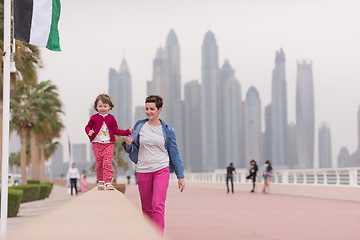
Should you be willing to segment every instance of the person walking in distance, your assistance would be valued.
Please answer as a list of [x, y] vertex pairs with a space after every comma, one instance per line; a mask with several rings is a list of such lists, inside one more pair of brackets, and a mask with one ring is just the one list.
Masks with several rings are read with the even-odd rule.
[[233, 163], [230, 163], [230, 164], [227, 168], [226, 187], [227, 185], [227, 193], [229, 193], [229, 184], [228, 186], [229, 179], [231, 182], [231, 189], [233, 194], [234, 192], [233, 177], [233, 173], [237, 174], [236, 173], [236, 171], [233, 165]]
[[164, 220], [166, 195], [169, 183], [169, 173], [175, 172], [178, 180], [178, 186], [181, 192], [184, 190], [185, 186], [183, 165], [181, 161], [180, 156], [176, 142], [175, 132], [173, 128], [158, 117], [163, 107], [163, 98], [157, 95], [150, 95], [145, 100], [145, 112], [148, 119], [138, 120], [134, 127], [134, 132], [132, 136], [125, 137], [124, 141], [122, 144], [125, 150], [129, 155], [130, 159], [136, 164], [136, 175], [143, 213], [147, 215], [159, 228], [162, 234], [164, 231], [165, 224]]
[[263, 193], [269, 192], [269, 182], [271, 182], [272, 174], [272, 169], [273, 171], [271, 161], [267, 160], [264, 165], [263, 175], [264, 181]]
[[67, 175], [67, 179], [71, 180], [70, 181], [71, 191], [71, 195], [73, 195], [73, 189], [75, 189], [75, 193], [76, 195], [78, 194], [77, 185], [77, 181], [80, 180], [80, 175], [78, 170], [75, 166], [75, 163], [72, 163], [71, 168], [68, 169]]
[[253, 188], [252, 188], [251, 192], [254, 192], [255, 188], [256, 179], [258, 168], [258, 167], [255, 160], [251, 160], [250, 162], [251, 166], [249, 172], [249, 176], [248, 174], [247, 179], [252, 179], [253, 184]]

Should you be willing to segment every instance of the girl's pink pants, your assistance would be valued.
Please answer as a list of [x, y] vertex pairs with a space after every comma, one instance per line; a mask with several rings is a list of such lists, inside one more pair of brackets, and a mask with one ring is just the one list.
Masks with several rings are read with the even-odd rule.
[[142, 209], [143, 213], [150, 217], [150, 218], [160, 229], [163, 234], [165, 224], [164, 223], [165, 203], [167, 191], [169, 183], [169, 167], [167, 167], [162, 169], [155, 172], [147, 173], [136, 173], [138, 184], [139, 191], [141, 199]]

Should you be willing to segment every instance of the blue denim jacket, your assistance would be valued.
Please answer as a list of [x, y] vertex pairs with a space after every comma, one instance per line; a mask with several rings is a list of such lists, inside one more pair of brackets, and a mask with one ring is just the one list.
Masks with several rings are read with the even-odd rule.
[[[163, 131], [163, 135], [165, 139], [165, 147], [168, 153], [170, 161], [169, 164], [170, 173], [175, 172], [178, 179], [184, 178], [184, 173], [183, 166], [181, 161], [179, 152], [177, 147], [176, 140], [175, 132], [173, 128], [160, 119], [162, 126]], [[127, 153], [129, 153], [129, 157], [136, 165], [138, 161], [139, 139], [139, 134], [140, 130], [143, 126], [149, 119], [138, 120], [134, 127], [133, 140], [130, 146], [126, 149], [126, 144], [124, 141], [122, 145]]]

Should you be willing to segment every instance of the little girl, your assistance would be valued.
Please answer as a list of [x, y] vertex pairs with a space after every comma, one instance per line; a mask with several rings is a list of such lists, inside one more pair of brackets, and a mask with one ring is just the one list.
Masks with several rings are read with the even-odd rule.
[[133, 134], [133, 129], [122, 130], [118, 129], [117, 121], [114, 116], [107, 112], [115, 106], [112, 102], [110, 97], [106, 94], [100, 94], [96, 99], [94, 103], [94, 108], [98, 113], [91, 116], [89, 121], [85, 128], [85, 132], [86, 132], [89, 138], [92, 143], [92, 148], [95, 156], [96, 162], [96, 172], [98, 183], [98, 189], [101, 190], [107, 189], [108, 190], [114, 190], [114, 187], [111, 183], [113, 177], [112, 162], [115, 139], [115, 135], [126, 136]]

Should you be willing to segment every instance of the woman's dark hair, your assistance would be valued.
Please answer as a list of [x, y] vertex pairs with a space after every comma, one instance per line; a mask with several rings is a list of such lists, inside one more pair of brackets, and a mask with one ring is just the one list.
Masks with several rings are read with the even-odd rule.
[[155, 103], [157, 109], [158, 109], [162, 108], [163, 104], [163, 100], [161, 96], [157, 95], [150, 95], [146, 98], [145, 103]]

